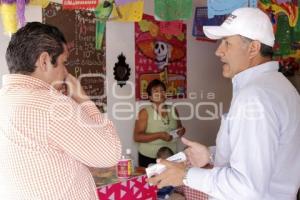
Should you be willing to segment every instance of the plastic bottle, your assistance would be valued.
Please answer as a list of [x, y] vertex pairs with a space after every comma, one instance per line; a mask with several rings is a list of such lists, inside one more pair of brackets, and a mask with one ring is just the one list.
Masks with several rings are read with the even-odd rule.
[[132, 156], [131, 149], [129, 148], [126, 149], [126, 154], [125, 158], [129, 159], [130, 161], [130, 167], [131, 175], [133, 175], [134, 171], [134, 161]]
[[131, 149], [126, 149], [126, 154], [122, 156], [120, 160], [118, 161], [117, 168], [117, 174], [118, 178], [129, 178], [133, 173], [133, 163], [131, 153]]

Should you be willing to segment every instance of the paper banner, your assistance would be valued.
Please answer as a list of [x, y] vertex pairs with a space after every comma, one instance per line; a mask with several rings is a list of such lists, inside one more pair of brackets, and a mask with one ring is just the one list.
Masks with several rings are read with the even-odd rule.
[[290, 2], [292, 2], [292, 0], [277, 0], [277, 3], [280, 4]]
[[89, 9], [96, 8], [96, 7], [98, 4], [99, 0], [63, 0], [63, 9]]
[[165, 21], [184, 20], [188, 20], [192, 15], [192, 9], [193, 7], [192, 0], [155, 0], [154, 3], [154, 7], [155, 19], [161, 21]]
[[112, 18], [116, 18], [116, 21], [125, 22], [136, 22], [141, 20], [143, 15], [144, 7], [144, 2], [143, 0], [140, 0], [133, 2], [123, 5], [118, 6], [119, 12], [120, 10], [121, 17], [118, 15], [116, 7], [114, 7], [112, 16], [114, 17]]
[[299, 13], [298, 6], [296, 2], [284, 3], [279, 4], [277, 1], [277, 3], [272, 1], [273, 2], [267, 1], [260, 1], [259, 3], [259, 7], [263, 10], [267, 12], [271, 11], [272, 16], [273, 15], [277, 15], [281, 13], [285, 14], [288, 17], [289, 25], [292, 27], [296, 26], [297, 21], [299, 17]]
[[122, 5], [137, 1], [138, 0], [115, 0], [115, 4], [118, 5]]
[[231, 13], [233, 11], [238, 8], [243, 7], [257, 7], [257, 0], [207, 0], [208, 14], [208, 18], [212, 18], [216, 15], [223, 15]]
[[30, 0], [29, 5], [32, 5], [41, 6], [42, 8], [46, 8], [49, 4], [50, 3], [49, 0]]
[[167, 34], [180, 35], [178, 34], [182, 33], [182, 28], [183, 24], [182, 21], [173, 21], [167, 22], [161, 21], [159, 25], [160, 25], [160, 29], [161, 33]]
[[94, 12], [97, 19], [96, 24], [96, 34], [95, 41], [96, 49], [99, 50], [101, 49], [104, 37], [106, 25], [106, 23], [110, 16], [112, 12], [113, 8], [113, 0], [107, 0], [100, 3], [99, 4], [96, 8]]
[[216, 16], [212, 17], [214, 18], [208, 19], [207, 12], [207, 7], [196, 7], [195, 12], [195, 14], [193, 26], [193, 30], [192, 34], [195, 38], [196, 36], [198, 40], [204, 39], [205, 41], [210, 40], [204, 35], [203, 30], [203, 26], [206, 25], [218, 25], [222, 24], [226, 17], [225, 15]]
[[16, 16], [17, 11], [16, 4], [0, 4], [0, 12], [4, 29], [4, 33], [10, 35], [13, 33], [15, 33], [17, 30], [18, 25], [17, 14]]

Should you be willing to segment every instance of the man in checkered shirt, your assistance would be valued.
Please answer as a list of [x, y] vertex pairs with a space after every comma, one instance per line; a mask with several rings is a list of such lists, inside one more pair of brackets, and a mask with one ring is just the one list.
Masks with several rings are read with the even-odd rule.
[[[3, 86], [0, 93], [0, 200], [33, 200], [37, 199], [50, 200], [84, 199], [93, 200], [98, 199], [94, 181], [88, 167], [109, 167], [115, 165], [121, 154], [121, 146], [119, 138], [111, 121], [105, 118], [85, 93], [74, 76], [68, 73], [65, 65], [69, 55], [64, 35], [55, 27], [37, 22], [31, 22], [19, 30], [13, 35], [7, 49], [6, 58], [10, 74], [3, 76]], [[62, 94], [63, 83], [67, 84], [67, 93]]]

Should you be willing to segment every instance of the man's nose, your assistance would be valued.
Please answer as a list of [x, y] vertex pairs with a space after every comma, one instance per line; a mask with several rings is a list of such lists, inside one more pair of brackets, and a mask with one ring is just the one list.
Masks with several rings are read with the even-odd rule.
[[222, 48], [222, 42], [218, 47], [216, 51], [215, 50], [215, 55], [219, 57], [222, 57], [224, 54], [224, 52]]

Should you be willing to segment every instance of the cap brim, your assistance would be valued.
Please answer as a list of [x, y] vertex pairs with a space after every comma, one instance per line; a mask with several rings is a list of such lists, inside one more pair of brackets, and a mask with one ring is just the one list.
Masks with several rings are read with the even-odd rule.
[[208, 37], [210, 39], [216, 40], [228, 36], [237, 35], [231, 31], [228, 30], [220, 26], [203, 26], [203, 31], [207, 38]]

